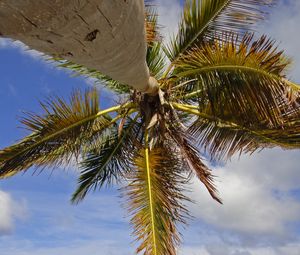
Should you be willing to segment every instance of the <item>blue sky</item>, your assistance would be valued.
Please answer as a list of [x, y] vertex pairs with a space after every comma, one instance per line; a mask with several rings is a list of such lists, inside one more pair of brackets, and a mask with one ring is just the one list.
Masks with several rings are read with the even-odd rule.
[[[300, 151], [283, 151], [279, 149], [274, 149], [248, 156], [242, 156], [239, 160], [235, 158], [223, 167], [213, 169], [218, 176], [218, 185], [225, 204], [221, 206], [212, 201], [203, 187], [195, 180], [191, 187], [193, 191], [190, 195], [197, 203], [189, 207], [196, 218], [190, 222], [190, 226], [182, 231], [184, 237], [180, 255], [300, 255], [300, 176], [299, 165]], [[0, 255], [50, 255], [55, 254], [76, 255], [87, 254], [130, 255], [135, 246], [132, 242], [126, 212], [122, 207], [122, 200], [116, 190], [105, 190], [92, 194], [79, 206], [70, 206], [69, 199], [76, 185], [76, 170], [57, 169], [53, 172], [45, 170], [42, 174], [32, 176], [32, 171], [0, 182]], [[73, 78], [68, 74], [46, 63], [34, 52], [24, 51], [24, 47], [1, 40], [0, 45], [0, 97], [0, 148], [6, 147], [27, 133], [19, 127], [18, 116], [22, 116], [22, 111], [39, 111], [38, 100], [54, 94], [68, 97], [73, 88], [85, 88], [91, 85], [81, 78]], [[259, 30], [275, 38], [294, 60], [294, 64], [289, 77], [300, 84], [300, 56], [298, 43], [300, 36], [297, 32], [300, 21], [300, 1], [281, 1], [278, 7], [274, 8], [271, 19], [260, 25]], [[160, 6], [161, 22], [165, 27], [164, 34], [172, 33], [175, 29], [180, 11], [180, 4], [175, 0], [164, 0]], [[106, 92], [102, 92], [104, 105], [108, 104], [110, 96]]]

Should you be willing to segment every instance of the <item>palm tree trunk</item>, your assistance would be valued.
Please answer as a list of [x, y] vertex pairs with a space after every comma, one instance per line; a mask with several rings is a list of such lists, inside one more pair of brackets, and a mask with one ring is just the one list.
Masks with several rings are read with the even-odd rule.
[[55, 0], [51, 1], [45, 0], [0, 0], [0, 35], [6, 37], [21, 41], [31, 48], [52, 56], [62, 58], [98, 71], [124, 84], [127, 84], [138, 90], [143, 91], [149, 90], [149, 83], [153, 85], [153, 79], [149, 79], [149, 71], [146, 62], [146, 48], [145, 31], [144, 0]]

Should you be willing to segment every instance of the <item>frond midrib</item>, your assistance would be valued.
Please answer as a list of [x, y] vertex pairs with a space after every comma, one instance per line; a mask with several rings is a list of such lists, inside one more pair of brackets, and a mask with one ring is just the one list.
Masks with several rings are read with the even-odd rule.
[[155, 217], [153, 205], [152, 183], [151, 180], [151, 170], [149, 160], [149, 134], [148, 130], [146, 130], [145, 135], [145, 159], [146, 163], [147, 179], [149, 199], [150, 210], [151, 218], [152, 235], [153, 241], [153, 246], [154, 254], [152, 255], [158, 255], [157, 253], [156, 234], [155, 221]]
[[196, 110], [194, 106], [183, 104], [172, 102], [171, 105], [176, 109], [180, 111], [187, 112], [185, 113], [196, 115], [200, 117], [208, 120], [213, 121], [225, 126], [226, 127], [248, 132], [262, 140], [268, 144], [275, 144], [281, 147], [286, 148], [294, 148], [293, 146], [283, 143], [268, 137], [261, 133], [257, 131], [255, 131], [245, 127], [232, 122], [226, 121], [223, 120], [217, 117], [212, 116], [205, 113], [199, 112], [201, 111]]
[[164, 78], [167, 77], [167, 76], [172, 68], [172, 67], [180, 57], [180, 56], [188, 50], [197, 39], [207, 28], [212, 21], [224, 10], [231, 0], [229, 0], [225, 2], [220, 8], [211, 18], [194, 36], [181, 51], [180, 53], [176, 55], [174, 59], [172, 59], [170, 64], [168, 68], [166, 70], [163, 76]]
[[[269, 72], [263, 69], [255, 68], [254, 67], [239, 65], [225, 64], [219, 65], [220, 65], [201, 67], [203, 68], [197, 68], [186, 71], [179, 73], [179, 76], [184, 76], [195, 75], [195, 72], [197, 72], [197, 75], [201, 75], [201, 73], [205, 73], [208, 72], [221, 70], [226, 71], [239, 71], [237, 70], [252, 72], [261, 74], [277, 80], [282, 80], [283, 82], [291, 87], [296, 90], [300, 90], [300, 86], [286, 79], [275, 74]], [[187, 99], [196, 94], [197, 94], [197, 91], [185, 95], [184, 98]]]
[[[226, 64], [217, 64], [219, 65], [211, 66], [207, 66], [200, 68], [196, 68], [179, 73], [178, 77], [179, 76], [186, 76], [198, 74], [195, 76], [200, 76], [202, 72], [203, 73], [222, 70], [225, 71], [243, 71], [252, 72], [257, 74], [258, 73], [265, 76], [272, 78], [276, 80], [281, 80], [287, 85], [291, 87], [295, 90], [296, 90], [300, 91], [300, 86], [286, 79], [275, 74], [269, 72], [263, 69], [261, 69], [253, 67], [240, 65]], [[196, 91], [186, 94], [181, 98], [188, 99], [202, 91], [198, 90], [200, 91]]]
[[199, 31], [194, 36], [182, 50], [182, 52], [176, 56], [176, 58], [171, 62], [175, 62], [180, 56], [180, 54], [182, 54], [187, 51], [197, 39], [208, 27], [212, 21], [214, 21], [219, 15], [227, 6], [231, 0], [227, 0], [220, 8], [211, 18], [211, 19], [207, 21]]
[[[29, 146], [15, 154], [11, 157], [5, 160], [8, 161], [12, 159], [22, 154], [27, 151], [28, 151], [41, 144], [61, 134], [70, 130], [87, 122], [102, 116], [108, 113], [120, 110], [122, 108], [129, 108], [135, 106], [131, 103], [126, 103], [128, 104], [120, 105], [119, 105], [100, 111], [94, 115], [90, 116], [79, 121], [69, 126], [62, 129], [47, 136], [35, 143]], [[34, 135], [34, 134], [35, 133], [31, 134]]]
[[[208, 72], [221, 70], [226, 71], [240, 71], [238, 70], [245, 71], [259, 73], [263, 75], [271, 77], [277, 79], [283, 79], [283, 78], [275, 74], [269, 72], [263, 69], [247, 66], [242, 65], [224, 64], [217, 64], [219, 65], [200, 67], [201, 68], [196, 68], [182, 72], [181, 71], [180, 76], [184, 76], [195, 75], [195, 72], [197, 72], [197, 75]], [[294, 88], [300, 89], [300, 87], [296, 86], [296, 85], [290, 82], [289, 82], [291, 86], [296, 87]], [[286, 82], [288, 82], [287, 79]]]
[[[109, 157], [105, 160], [105, 164], [103, 164], [100, 170], [100, 171], [103, 170], [103, 169], [109, 162], [112, 158], [115, 153], [119, 148], [122, 144], [124, 140], [129, 133], [139, 116], [140, 115], [137, 115], [130, 125], [129, 127], [122, 136], [119, 140]], [[133, 113], [133, 111], [132, 111], [127, 114], [129, 114]], [[119, 119], [121, 116], [120, 117], [116, 117], [115, 119]], [[93, 178], [92, 183], [94, 180]]]
[[[139, 116], [140, 115], [137, 115], [129, 127], [122, 136], [121, 138], [115, 146], [113, 150], [109, 156], [109, 157], [106, 158], [105, 162], [98, 171], [99, 172], [100, 172], [105, 168], [122, 144], [126, 136], [127, 136], [131, 129], [134, 124]], [[121, 115], [120, 115], [116, 117], [108, 124], [110, 124], [114, 123], [122, 117]], [[98, 175], [95, 175], [89, 183], [94, 183]], [[75, 202], [77, 200], [75, 196], [72, 200], [72, 202]], [[84, 191], [82, 189], [77, 195], [77, 196]], [[134, 112], [135, 111], [131, 111], [127, 113], [130, 114]]]

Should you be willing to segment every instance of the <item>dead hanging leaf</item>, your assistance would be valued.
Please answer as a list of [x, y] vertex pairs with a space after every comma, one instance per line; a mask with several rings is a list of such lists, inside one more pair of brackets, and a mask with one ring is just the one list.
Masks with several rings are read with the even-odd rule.
[[126, 119], [127, 118], [123, 118], [119, 124], [118, 129], [118, 137], [120, 138], [121, 135], [123, 130]]
[[165, 103], [164, 93], [165, 94], [160, 88], [158, 92], [159, 98], [161, 105], [165, 105], [166, 101]]
[[147, 127], [147, 129], [149, 129], [156, 125], [158, 122], [158, 115], [156, 112], [152, 117]]

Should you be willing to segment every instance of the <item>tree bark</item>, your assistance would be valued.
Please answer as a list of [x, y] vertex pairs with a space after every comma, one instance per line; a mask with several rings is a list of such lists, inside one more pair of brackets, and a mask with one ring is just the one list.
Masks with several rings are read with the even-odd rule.
[[0, 0], [0, 35], [6, 37], [21, 41], [31, 48], [39, 51], [51, 56], [62, 58], [98, 71], [124, 84], [127, 84], [138, 90], [143, 91], [149, 90], [149, 71], [146, 62], [146, 50], [144, 4], [144, 0], [30, 0]]

